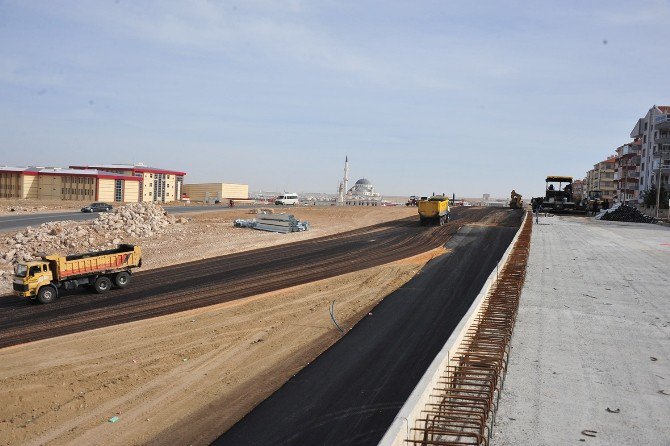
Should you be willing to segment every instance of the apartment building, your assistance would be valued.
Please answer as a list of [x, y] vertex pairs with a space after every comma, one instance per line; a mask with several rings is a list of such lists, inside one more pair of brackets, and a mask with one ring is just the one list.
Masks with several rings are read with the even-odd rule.
[[660, 180], [662, 185], [668, 188], [670, 172], [670, 106], [654, 106], [649, 109], [646, 115], [638, 120], [630, 134], [631, 138], [641, 141], [639, 191], [637, 200], [642, 200], [643, 192], [649, 189]]
[[614, 181], [615, 173], [616, 156], [612, 155], [605, 160], [595, 164], [593, 169], [589, 170], [587, 173], [587, 194], [592, 191], [601, 191], [603, 200], [606, 199], [613, 203], [616, 192], [616, 186]]
[[587, 178], [574, 180], [572, 184], [573, 196], [573, 201], [578, 202], [582, 200], [582, 199], [586, 197], [587, 187]]
[[140, 178], [96, 169], [72, 169], [37, 167], [14, 167], [0, 166], [0, 198], [51, 200], [96, 201], [117, 202], [137, 202], [139, 198], [139, 188]]
[[616, 187], [616, 193], [615, 200], [622, 203], [637, 202], [640, 197], [640, 178], [642, 141], [638, 139], [631, 143], [625, 144], [616, 149], [615, 175], [614, 179]]
[[99, 169], [127, 176], [132, 176], [141, 178], [139, 185], [139, 193], [140, 201], [167, 202], [178, 201], [182, 198], [184, 176], [187, 174], [181, 171], [169, 170], [146, 166], [140, 162], [136, 164], [109, 164], [78, 166], [69, 166], [74, 169]]

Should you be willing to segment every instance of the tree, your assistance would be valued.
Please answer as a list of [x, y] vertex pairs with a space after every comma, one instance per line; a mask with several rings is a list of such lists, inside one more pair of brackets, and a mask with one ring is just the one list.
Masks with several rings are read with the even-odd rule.
[[[656, 206], [657, 194], [657, 190], [655, 185], [652, 185], [650, 189], [644, 191], [643, 195], [644, 205], [653, 207]], [[663, 185], [661, 185], [660, 192], [660, 209], [668, 209], [668, 200], [669, 196], [668, 193]]]

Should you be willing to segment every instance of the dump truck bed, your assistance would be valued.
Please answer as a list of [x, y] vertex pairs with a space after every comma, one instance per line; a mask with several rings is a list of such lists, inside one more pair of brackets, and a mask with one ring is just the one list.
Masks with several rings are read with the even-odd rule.
[[419, 207], [418, 211], [421, 217], [426, 218], [437, 218], [443, 216], [447, 214], [449, 210], [448, 201], [447, 199], [441, 200], [436, 200], [431, 199], [427, 200], [423, 200], [419, 202], [418, 207]]
[[137, 246], [124, 244], [115, 249], [68, 256], [48, 256], [44, 259], [49, 261], [55, 266], [54, 270], [58, 280], [66, 279], [89, 275], [93, 273], [102, 273], [128, 269], [134, 267], [141, 266], [141, 249]]

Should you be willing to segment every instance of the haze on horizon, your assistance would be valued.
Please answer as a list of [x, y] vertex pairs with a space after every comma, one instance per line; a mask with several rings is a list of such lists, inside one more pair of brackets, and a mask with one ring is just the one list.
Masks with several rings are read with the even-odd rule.
[[466, 197], [507, 196], [513, 187], [527, 198], [542, 193], [544, 176], [552, 173], [579, 177], [629, 139], [629, 131], [653, 104], [669, 105], [667, 45], [663, 31], [670, 21], [669, 1], [629, 1], [479, 2], [468, 4], [441, 1], [393, 2], [146, 1], [48, 2], [0, 0], [0, 165], [53, 165], [138, 162], [187, 172], [186, 182], [247, 182], [252, 190], [336, 192], [346, 154], [350, 161], [350, 181], [368, 177], [382, 195], [397, 196], [444, 191]]

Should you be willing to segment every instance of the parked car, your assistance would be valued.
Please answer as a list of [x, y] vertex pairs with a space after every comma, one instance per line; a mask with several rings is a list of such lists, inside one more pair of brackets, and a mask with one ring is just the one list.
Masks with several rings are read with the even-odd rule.
[[112, 210], [113, 206], [109, 204], [102, 202], [96, 202], [82, 208], [81, 207], [81, 212], [87, 213], [96, 212], [107, 212]]

